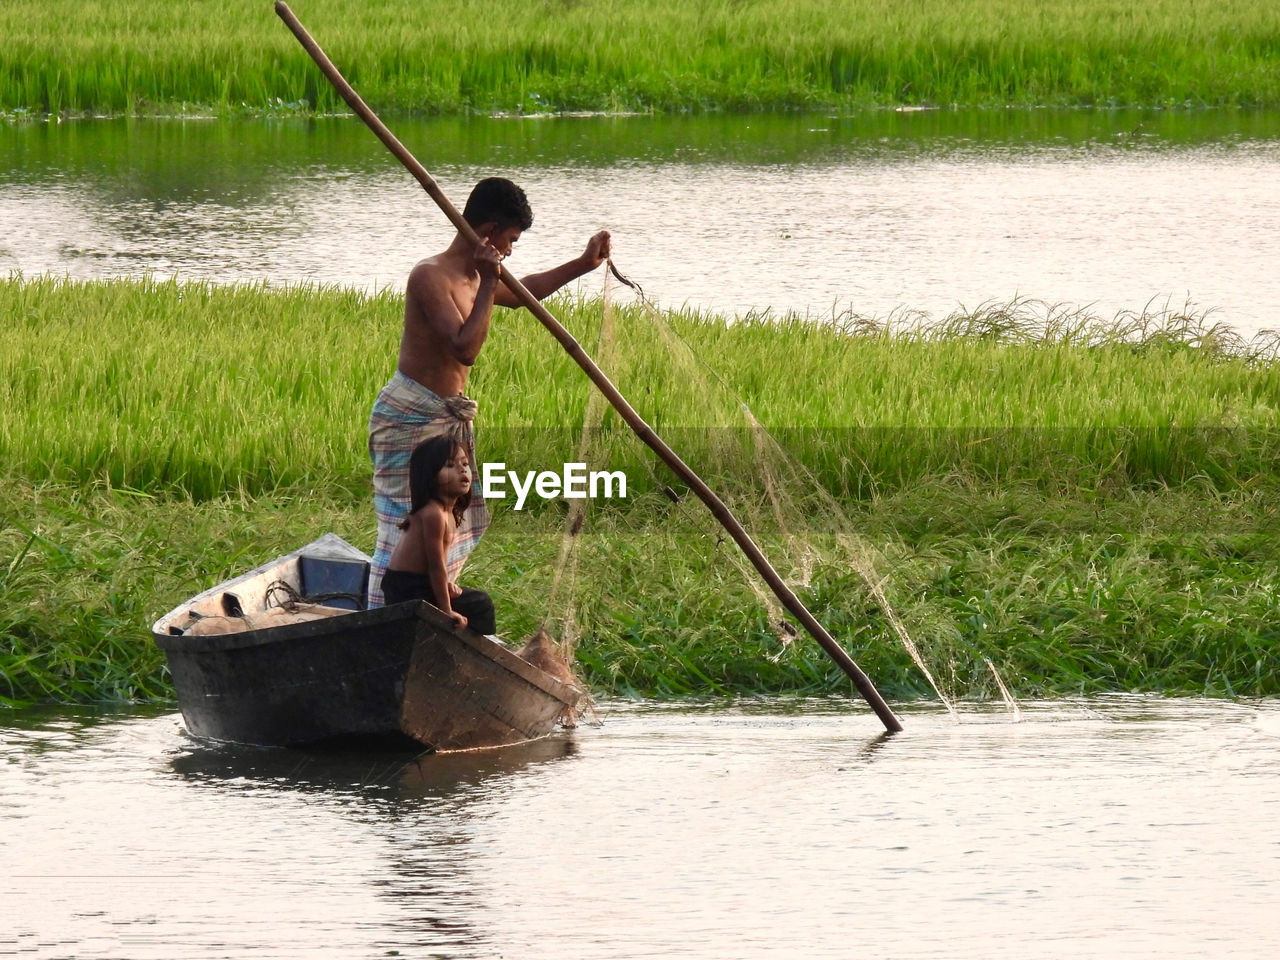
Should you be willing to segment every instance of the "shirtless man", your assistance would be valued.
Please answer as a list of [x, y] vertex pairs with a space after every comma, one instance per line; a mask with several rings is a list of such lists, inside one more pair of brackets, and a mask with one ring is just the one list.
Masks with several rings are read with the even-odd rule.
[[[472, 478], [479, 477], [471, 425], [476, 413], [476, 403], [462, 395], [470, 371], [488, 335], [494, 305], [516, 307], [521, 304], [499, 280], [499, 264], [510, 255], [514, 244], [532, 224], [532, 214], [523, 191], [508, 179], [488, 178], [475, 185], [462, 214], [481, 239], [477, 248], [458, 233], [447, 250], [418, 262], [409, 275], [404, 325], [396, 374], [377, 397], [371, 417], [369, 447], [374, 466], [375, 505], [378, 518], [378, 542], [373, 561], [369, 591], [370, 607], [382, 605], [381, 578], [409, 507], [408, 458], [420, 442], [445, 433], [455, 437], [469, 451]], [[603, 264], [610, 254], [610, 234], [603, 230], [590, 239], [582, 255], [548, 271], [521, 278], [524, 285], [540, 300]], [[452, 585], [465, 560], [488, 525], [489, 513], [477, 491], [450, 549], [448, 563], [449, 580]]]

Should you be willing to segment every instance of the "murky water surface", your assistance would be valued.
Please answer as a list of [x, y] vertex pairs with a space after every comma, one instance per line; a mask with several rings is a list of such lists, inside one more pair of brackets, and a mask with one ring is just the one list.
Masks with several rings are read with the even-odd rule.
[[813, 957], [1275, 957], [1280, 951], [1280, 703], [1115, 698], [1025, 705], [1021, 724], [997, 708], [968, 708], [960, 725], [934, 706], [905, 711], [906, 733], [886, 737], [865, 707], [835, 701], [772, 701], [729, 708], [606, 704], [603, 726], [500, 752], [447, 757], [309, 753], [200, 744], [185, 735], [178, 714], [151, 709], [110, 714], [30, 712], [0, 717], [0, 953], [45, 958], [366, 957], [689, 958]]
[[[480, 176], [505, 173], [526, 185], [537, 217], [511, 266], [519, 273], [545, 268], [577, 254], [589, 234], [606, 227], [616, 235], [616, 260], [666, 306], [690, 305], [729, 314], [765, 309], [827, 315], [848, 310], [878, 318], [903, 309], [943, 316], [957, 308], [1025, 296], [1110, 318], [1119, 311], [1188, 304], [1250, 334], [1280, 321], [1280, 114], [1242, 112], [976, 111], [830, 117], [819, 115], [764, 117], [393, 120], [396, 131], [459, 206]], [[91, 121], [0, 125], [0, 270], [92, 277], [153, 273], [222, 280], [321, 281], [365, 288], [400, 287], [414, 261], [447, 245], [452, 231], [414, 182], [355, 119], [334, 118], [314, 121]], [[599, 294], [600, 276], [578, 289]]]

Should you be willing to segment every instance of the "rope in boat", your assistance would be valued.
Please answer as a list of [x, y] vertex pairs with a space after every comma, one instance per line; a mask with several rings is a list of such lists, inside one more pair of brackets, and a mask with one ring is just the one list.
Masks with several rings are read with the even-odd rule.
[[[296, 612], [300, 604], [313, 604], [324, 605], [329, 601], [339, 599], [353, 601], [358, 607], [364, 599], [358, 595], [347, 592], [335, 592], [312, 595], [303, 595], [286, 581], [278, 579], [269, 584], [264, 593], [264, 607], [269, 609], [273, 606], [278, 606], [291, 613]], [[280, 600], [277, 595], [283, 595], [285, 600]]]

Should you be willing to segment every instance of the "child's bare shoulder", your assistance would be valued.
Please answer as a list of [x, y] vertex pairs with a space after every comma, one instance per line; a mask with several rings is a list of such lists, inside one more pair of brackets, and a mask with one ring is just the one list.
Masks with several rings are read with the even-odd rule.
[[451, 517], [443, 507], [435, 501], [430, 501], [418, 510], [415, 514], [425, 533], [429, 534], [445, 532], [448, 528]]

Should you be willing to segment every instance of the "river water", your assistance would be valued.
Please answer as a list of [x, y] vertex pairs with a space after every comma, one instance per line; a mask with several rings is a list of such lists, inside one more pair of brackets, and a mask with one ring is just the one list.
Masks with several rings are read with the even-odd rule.
[[[922, 311], [937, 319], [958, 308], [1025, 297], [1110, 319], [1119, 312], [1190, 306], [1249, 335], [1280, 321], [1280, 112], [988, 111], [865, 114], [837, 119], [826, 115], [392, 120], [396, 131], [459, 206], [478, 177], [504, 173], [526, 186], [537, 218], [510, 266], [522, 274], [575, 257], [588, 235], [604, 227], [614, 232], [617, 262], [666, 307], [684, 304], [729, 315], [758, 311], [882, 317]], [[348, 117], [310, 121], [116, 120], [0, 124], [0, 271], [93, 277], [156, 274], [230, 281], [317, 281], [369, 289], [400, 287], [414, 261], [447, 245], [452, 232], [425, 195], [358, 121]], [[588, 296], [601, 292], [598, 275], [577, 288]]]
[[704, 705], [602, 704], [602, 724], [505, 751], [438, 757], [235, 748], [191, 740], [172, 708], [8, 713], [0, 721], [0, 953], [42, 958], [383, 957], [525, 958], [775, 957], [1054, 958], [1275, 957], [1280, 950], [1280, 703], [1119, 697], [1024, 704], [1021, 723], [998, 707], [963, 707], [961, 724], [930, 704], [904, 708], [905, 733], [887, 736], [864, 706], [839, 700]]

